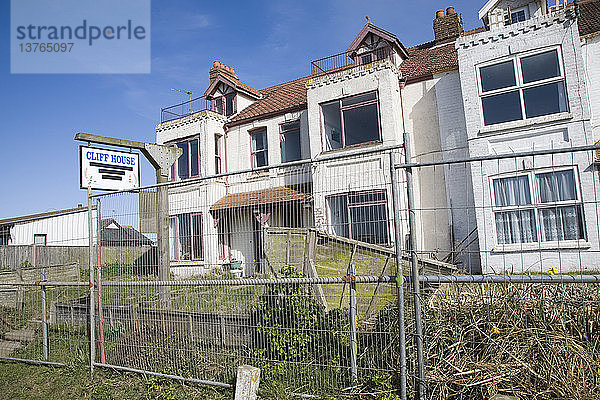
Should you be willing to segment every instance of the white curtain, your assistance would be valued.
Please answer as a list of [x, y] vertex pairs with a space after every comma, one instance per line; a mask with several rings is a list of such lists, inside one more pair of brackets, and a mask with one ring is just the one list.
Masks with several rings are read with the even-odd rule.
[[581, 220], [578, 206], [564, 206], [545, 209], [540, 209], [540, 222], [542, 226], [542, 241], [548, 241], [571, 240], [583, 239], [582, 232]]
[[576, 189], [573, 170], [567, 170], [536, 175], [537, 184], [539, 189], [540, 199], [541, 203], [575, 200], [577, 199]]
[[515, 206], [529, 205], [532, 203], [531, 198], [531, 193], [528, 176], [520, 176], [516, 177], [504, 178], [494, 180], [494, 187], [496, 206], [498, 207]]
[[535, 220], [535, 212], [532, 210], [523, 210], [503, 212], [496, 213], [496, 224], [498, 240], [498, 244], [528, 243], [537, 241], [537, 234]]
[[[543, 241], [575, 240], [582, 238], [580, 211], [578, 206], [573, 205], [571, 206], [565, 206], [549, 208], [540, 210], [540, 221]], [[556, 202], [577, 200], [576, 184], [573, 170], [565, 170], [546, 173], [536, 175], [536, 179], [541, 203], [552, 203]]]

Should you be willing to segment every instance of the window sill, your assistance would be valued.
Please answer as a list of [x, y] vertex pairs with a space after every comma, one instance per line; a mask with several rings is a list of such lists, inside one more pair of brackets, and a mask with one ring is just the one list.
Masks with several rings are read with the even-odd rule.
[[170, 263], [171, 266], [181, 266], [200, 265], [204, 265], [204, 261], [202, 260], [171, 260]]
[[375, 147], [383, 144], [383, 142], [379, 140], [380, 141], [374, 141], [357, 144], [335, 149], [331, 149], [323, 151], [322, 155], [331, 154], [348, 151], [346, 152], [357, 151], [366, 148]]
[[553, 114], [528, 119], [506, 122], [482, 127], [478, 133], [483, 134], [498, 132], [506, 130], [515, 129], [525, 127], [529, 127], [538, 125], [542, 125], [553, 122], [568, 120], [573, 118], [572, 113], [568, 112], [561, 113]]
[[548, 242], [519, 244], [497, 245], [492, 249], [492, 253], [508, 253], [531, 252], [553, 250], [562, 250], [575, 249], [586, 250], [591, 248], [591, 243], [584, 240], [571, 240], [573, 241]]

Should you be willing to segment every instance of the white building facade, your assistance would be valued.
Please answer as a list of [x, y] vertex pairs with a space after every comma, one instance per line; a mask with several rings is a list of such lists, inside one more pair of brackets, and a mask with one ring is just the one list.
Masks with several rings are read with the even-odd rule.
[[[330, 234], [380, 246], [392, 247], [395, 243], [389, 153], [358, 153], [404, 145], [403, 132], [409, 132], [412, 162], [443, 161], [511, 152], [594, 144], [597, 139], [599, 117], [592, 105], [600, 80], [591, 66], [598, 57], [596, 27], [588, 22], [598, 17], [595, 7], [587, 10], [585, 35], [578, 26], [577, 6], [548, 11], [541, 2], [488, 2], [479, 14], [486, 27], [464, 32], [460, 16], [451, 8], [437, 13], [434, 24], [435, 41], [406, 49], [396, 36], [368, 22], [345, 52], [347, 58], [329, 68], [313, 61], [316, 71], [310, 76], [260, 90], [241, 82], [233, 69], [216, 61], [211, 70], [203, 110], [185, 112], [156, 126], [156, 143], [177, 145], [185, 152], [170, 172], [173, 180], [187, 183], [169, 188], [171, 270], [177, 275], [206, 274], [237, 261], [246, 275], [264, 271], [261, 233], [265, 227], [311, 227]], [[598, 176], [586, 153], [579, 155], [519, 160], [519, 168], [503, 163], [448, 165], [437, 168], [415, 168], [418, 250], [436, 258], [450, 260], [469, 272], [536, 271], [552, 266], [568, 271], [584, 265], [594, 269], [599, 262], [596, 202], [586, 199], [597, 194]], [[502, 82], [502, 78], [511, 64], [514, 81]], [[560, 193], [546, 192], [539, 188], [560, 186]], [[526, 187], [529, 183], [529, 194], [509, 190]], [[313, 160], [310, 164], [287, 164], [304, 160]], [[524, 227], [525, 218], [530, 218], [528, 232]], [[525, 203], [513, 204], [515, 195]], [[402, 221], [402, 232], [407, 232], [406, 221]]]

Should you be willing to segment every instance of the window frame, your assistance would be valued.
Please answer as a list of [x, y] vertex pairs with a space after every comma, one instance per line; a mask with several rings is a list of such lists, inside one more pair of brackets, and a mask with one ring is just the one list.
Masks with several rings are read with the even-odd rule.
[[[327, 221], [328, 233], [332, 231], [331, 210], [329, 200], [338, 197], [346, 197], [346, 216], [348, 223], [348, 239], [354, 240], [352, 230], [352, 225], [351, 208], [357, 208], [377, 205], [381, 205], [385, 206], [386, 214], [386, 219], [385, 224], [387, 233], [386, 241], [383, 243], [375, 243], [375, 245], [384, 246], [390, 246], [391, 244], [390, 215], [389, 204], [389, 198], [386, 189], [373, 189], [369, 190], [344, 192], [324, 196], [327, 209], [326, 217]], [[385, 196], [385, 200], [362, 202], [364, 203], [354, 203], [351, 205], [349, 200], [351, 196], [356, 196], [372, 194], [381, 194], [382, 192]], [[378, 221], [370, 221], [374, 223]]]
[[[202, 166], [201, 162], [202, 158], [200, 148], [200, 140], [199, 135], [169, 142], [170, 143], [167, 144], [177, 148], [179, 144], [188, 143], [188, 161], [188, 177], [181, 179], [179, 176], [179, 160], [178, 158], [170, 168], [169, 177], [169, 181], [179, 181], [196, 178], [202, 176]], [[195, 140], [197, 141], [198, 151], [198, 175], [191, 175], [192, 167], [191, 143]]]
[[[47, 234], [34, 234], [33, 243], [34, 245], [39, 246], [47, 246]], [[44, 240], [44, 244], [36, 244], [36, 238], [43, 238]]]
[[[229, 92], [231, 93], [226, 93], [211, 99], [211, 111], [224, 116], [229, 117], [237, 113], [237, 92]], [[232, 97], [232, 112], [229, 114], [227, 114], [227, 99]], [[217, 109], [217, 101], [221, 101], [221, 113]]]
[[[571, 243], [575, 243], [587, 240], [587, 231], [585, 222], [584, 203], [582, 196], [579, 171], [577, 166], [562, 166], [509, 172], [492, 176], [489, 177], [489, 185], [492, 207], [492, 214], [495, 245], [499, 247], [521, 246], [530, 245], [541, 245], [547, 243], [566, 242]], [[582, 226], [581, 238], [577, 239], [566, 239], [555, 241], [542, 240], [542, 226], [540, 216], [540, 210], [556, 208], [574, 206], [579, 208], [581, 212]], [[496, 221], [496, 213], [516, 211], [527, 211], [533, 209], [536, 228], [536, 240], [529, 242], [507, 243], [499, 243]], [[575, 189], [576, 199], [572, 200], [548, 202], [541, 202], [541, 194], [537, 182], [537, 175], [549, 173], [561, 172], [564, 171], [572, 171], [575, 184]], [[527, 205], [507, 206], [496, 206], [496, 194], [494, 186], [494, 181], [498, 179], [522, 177], [526, 176], [528, 180], [530, 193], [531, 203]]]
[[[381, 113], [379, 101], [379, 95], [378, 90], [371, 90], [369, 91], [363, 92], [347, 96], [333, 100], [324, 102], [319, 104], [320, 128], [322, 135], [322, 151], [330, 151], [353, 148], [359, 146], [376, 143], [382, 143]], [[378, 139], [350, 145], [346, 145], [346, 135], [344, 123], [344, 116], [343, 112], [349, 110], [373, 104], [376, 104], [377, 112], [378, 134]], [[323, 111], [323, 106], [329, 104], [336, 102], [339, 102], [339, 110], [342, 145], [339, 149], [327, 148], [327, 134], [324, 128], [325, 122]], [[347, 106], [343, 106], [342, 102], [350, 98], [366, 95], [371, 93], [375, 93], [375, 99], [354, 104]]]
[[219, 174], [225, 172], [227, 172], [223, 170], [222, 143], [224, 136], [218, 133], [214, 133], [214, 154], [215, 170], [215, 174]]
[[[269, 165], [268, 150], [268, 131], [267, 127], [258, 127], [248, 131], [250, 139], [250, 153], [251, 167], [252, 169], [257, 168], [265, 167]], [[258, 150], [260, 151], [255, 151], [253, 145], [254, 135], [258, 134], [264, 132], [265, 137], [264, 144], [264, 149]], [[258, 166], [254, 156], [259, 152], [265, 152], [265, 166]]]
[[[169, 227], [171, 219], [175, 221], [174, 250], [175, 248], [176, 258], [169, 250], [169, 257], [170, 261], [204, 261], [203, 222], [203, 216], [202, 212], [192, 212], [190, 213], [182, 213], [171, 215], [169, 217]], [[179, 216], [185, 216], [189, 219], [190, 233], [190, 259], [181, 258], [181, 255], [179, 241]], [[194, 216], [200, 216], [200, 230], [199, 234], [200, 248], [200, 258], [194, 258], [194, 238], [192, 222]]]
[[[510, 20], [510, 25], [521, 22], [527, 21], [530, 17], [529, 10], [528, 6], [522, 6], [524, 7], [519, 7], [514, 9], [510, 9], [508, 10], [509, 22]], [[517, 13], [521, 11], [523, 11], [525, 16], [525, 20], [523, 21], [518, 21], [514, 22], [512, 17], [513, 13]]]
[[[479, 100], [480, 118], [481, 126], [487, 127], [507, 123], [519, 121], [525, 121], [550, 115], [560, 114], [560, 112], [549, 114], [545, 114], [541, 116], [527, 117], [525, 106], [524, 92], [525, 90], [554, 83], [563, 82], [566, 107], [566, 112], [570, 111], [568, 93], [565, 74], [564, 63], [561, 46], [557, 45], [541, 49], [537, 49], [530, 51], [501, 58], [479, 64], [475, 68], [477, 85]], [[521, 118], [519, 119], [486, 125], [482, 99], [501, 94], [509, 93], [519, 91], [519, 96], [521, 112]], [[555, 51], [557, 55], [560, 76], [548, 78], [528, 83], [524, 83], [522, 70], [521, 59], [545, 53]], [[481, 69], [487, 67], [503, 63], [511, 60], [513, 64], [513, 72], [515, 75], [515, 85], [508, 87], [486, 91], [484, 93], [481, 76]]]
[[[281, 159], [281, 163], [287, 163], [284, 160], [284, 146], [285, 138], [284, 140], [285, 135], [291, 133], [298, 132], [299, 140], [299, 157], [297, 160], [287, 161], [288, 162], [292, 162], [302, 160], [302, 142], [300, 134], [301, 134], [301, 124], [300, 119], [290, 121], [286, 121], [279, 124], [280, 153]], [[297, 129], [290, 129], [284, 130], [284, 126], [288, 124], [292, 124], [293, 123], [297, 123], [298, 125]]]

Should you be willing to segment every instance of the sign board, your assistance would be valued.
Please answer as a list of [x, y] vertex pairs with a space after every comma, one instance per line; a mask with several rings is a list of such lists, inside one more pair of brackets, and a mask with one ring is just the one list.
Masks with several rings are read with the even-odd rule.
[[140, 185], [140, 179], [139, 154], [115, 151], [111, 150], [80, 146], [80, 187], [87, 190], [88, 186], [95, 190], [124, 190], [138, 188]]

